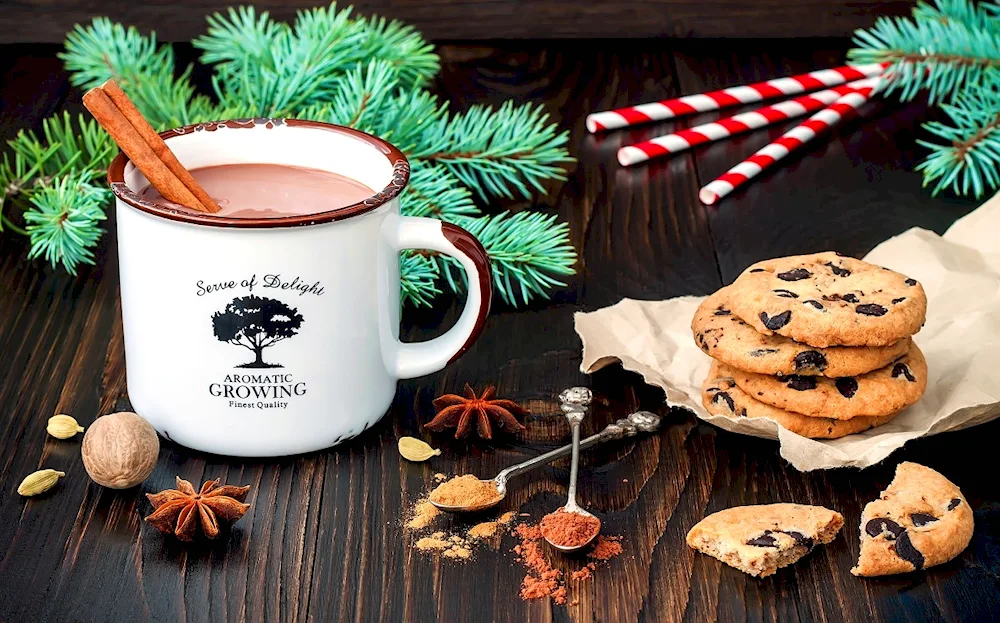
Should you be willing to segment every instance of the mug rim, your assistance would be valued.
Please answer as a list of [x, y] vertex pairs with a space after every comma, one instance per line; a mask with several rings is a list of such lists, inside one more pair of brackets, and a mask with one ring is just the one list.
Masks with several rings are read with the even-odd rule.
[[314, 120], [283, 118], [254, 118], [218, 121], [193, 124], [160, 132], [159, 136], [165, 140], [199, 131], [214, 131], [219, 128], [236, 129], [255, 128], [259, 125], [269, 129], [282, 126], [319, 129], [347, 135], [360, 140], [375, 148], [388, 159], [392, 167], [392, 177], [385, 187], [363, 201], [323, 212], [310, 214], [267, 218], [238, 218], [214, 215], [209, 213], [181, 211], [144, 199], [125, 184], [124, 174], [125, 166], [130, 160], [125, 153], [120, 151], [109, 166], [107, 180], [115, 197], [132, 207], [155, 216], [195, 225], [236, 228], [275, 228], [314, 225], [347, 219], [373, 211], [399, 196], [409, 180], [410, 170], [408, 159], [398, 148], [384, 140], [367, 133], [352, 128]]

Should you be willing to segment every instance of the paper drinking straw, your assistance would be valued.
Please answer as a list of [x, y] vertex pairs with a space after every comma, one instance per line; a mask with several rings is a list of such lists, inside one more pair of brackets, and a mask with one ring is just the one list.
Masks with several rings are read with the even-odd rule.
[[623, 166], [630, 166], [656, 158], [684, 151], [698, 145], [718, 140], [817, 111], [831, 104], [844, 95], [858, 90], [876, 86], [879, 77], [861, 80], [767, 106], [751, 111], [620, 148], [617, 153], [618, 162]]
[[700, 94], [590, 114], [586, 120], [587, 129], [593, 133], [702, 112], [822, 89], [881, 74], [889, 64], [851, 65], [828, 69]]
[[712, 205], [724, 197], [785, 157], [791, 152], [813, 139], [816, 135], [833, 127], [843, 119], [856, 113], [857, 109], [868, 100], [874, 87], [867, 88], [846, 94], [834, 102], [785, 134], [704, 187], [699, 192], [699, 199], [706, 205]]

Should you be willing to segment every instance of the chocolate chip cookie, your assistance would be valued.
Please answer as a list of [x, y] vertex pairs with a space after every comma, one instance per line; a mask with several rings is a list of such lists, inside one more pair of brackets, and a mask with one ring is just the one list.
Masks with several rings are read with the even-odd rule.
[[958, 487], [936, 471], [915, 463], [905, 462], [898, 465], [894, 479], [878, 499], [867, 504], [862, 514], [860, 535], [861, 545], [858, 563], [851, 571], [855, 576], [876, 576], [910, 572], [946, 562], [956, 557], [966, 548], [972, 537], [974, 524], [972, 511]]
[[915, 280], [888, 269], [830, 252], [762, 261], [753, 265], [743, 272], [732, 285], [729, 298], [732, 312], [759, 332], [768, 335], [777, 334], [817, 347], [842, 346], [887, 346], [919, 331], [925, 319], [927, 299], [922, 286]]
[[818, 439], [833, 439], [860, 432], [883, 424], [891, 420], [895, 414], [877, 417], [860, 416], [844, 420], [822, 417], [814, 417], [788, 411], [757, 401], [737, 386], [732, 378], [735, 371], [725, 364], [715, 361], [702, 387], [702, 402], [709, 413], [734, 419], [745, 417], [770, 419], [789, 431], [804, 437]]
[[883, 367], [908, 352], [910, 339], [904, 338], [887, 346], [873, 347], [840, 347], [815, 348], [779, 335], [763, 335], [732, 313], [729, 303], [731, 287], [725, 287], [705, 299], [698, 309], [691, 324], [696, 344], [712, 357], [742, 370], [771, 375], [821, 375], [829, 377], [855, 376]]
[[687, 545], [753, 576], [762, 577], [774, 574], [777, 569], [794, 563], [811, 551], [816, 544], [826, 544], [834, 539], [843, 523], [843, 518], [839, 513], [822, 507], [785, 503], [728, 508], [710, 515], [699, 522], [687, 533]]
[[880, 369], [853, 377], [832, 378], [800, 375], [770, 376], [733, 369], [733, 377], [737, 386], [756, 400], [786, 410], [810, 416], [820, 416], [843, 420], [861, 416], [882, 416], [897, 412], [919, 400], [927, 385], [927, 366], [923, 354], [912, 342], [906, 355]]

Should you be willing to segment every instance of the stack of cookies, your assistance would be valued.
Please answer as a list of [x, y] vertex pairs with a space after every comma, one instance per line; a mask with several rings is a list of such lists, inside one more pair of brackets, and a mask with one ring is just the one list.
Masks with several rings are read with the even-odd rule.
[[899, 273], [852, 258], [829, 252], [767, 260], [751, 266], [732, 283], [707, 298], [697, 311], [691, 325], [697, 345], [714, 359], [702, 389], [702, 403], [711, 414], [729, 417], [768, 418], [798, 435], [813, 438], [837, 438], [881, 425], [918, 400], [925, 390], [927, 365], [923, 355], [911, 339], [924, 323], [927, 298], [919, 282]]

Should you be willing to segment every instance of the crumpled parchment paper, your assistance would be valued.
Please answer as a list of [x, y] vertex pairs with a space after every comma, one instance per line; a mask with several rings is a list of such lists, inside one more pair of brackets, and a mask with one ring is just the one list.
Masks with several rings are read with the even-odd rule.
[[684, 296], [663, 301], [623, 300], [614, 306], [575, 315], [575, 327], [583, 342], [582, 372], [590, 373], [619, 360], [626, 370], [638, 372], [649, 383], [665, 390], [668, 403], [689, 408], [701, 419], [729, 431], [779, 440], [781, 456], [801, 471], [842, 467], [864, 468], [877, 463], [911, 439], [981, 424], [1000, 416], [1000, 198], [1000, 194], [954, 224], [943, 236], [917, 227], [878, 245], [863, 259], [895, 270], [921, 281], [929, 299], [926, 324], [914, 338], [927, 358], [929, 369], [928, 387], [922, 399], [883, 426], [835, 440], [811, 440], [787, 431], [771, 421], [757, 418], [733, 419], [709, 414], [701, 404], [701, 386], [712, 360], [695, 345], [689, 324], [703, 297]]

